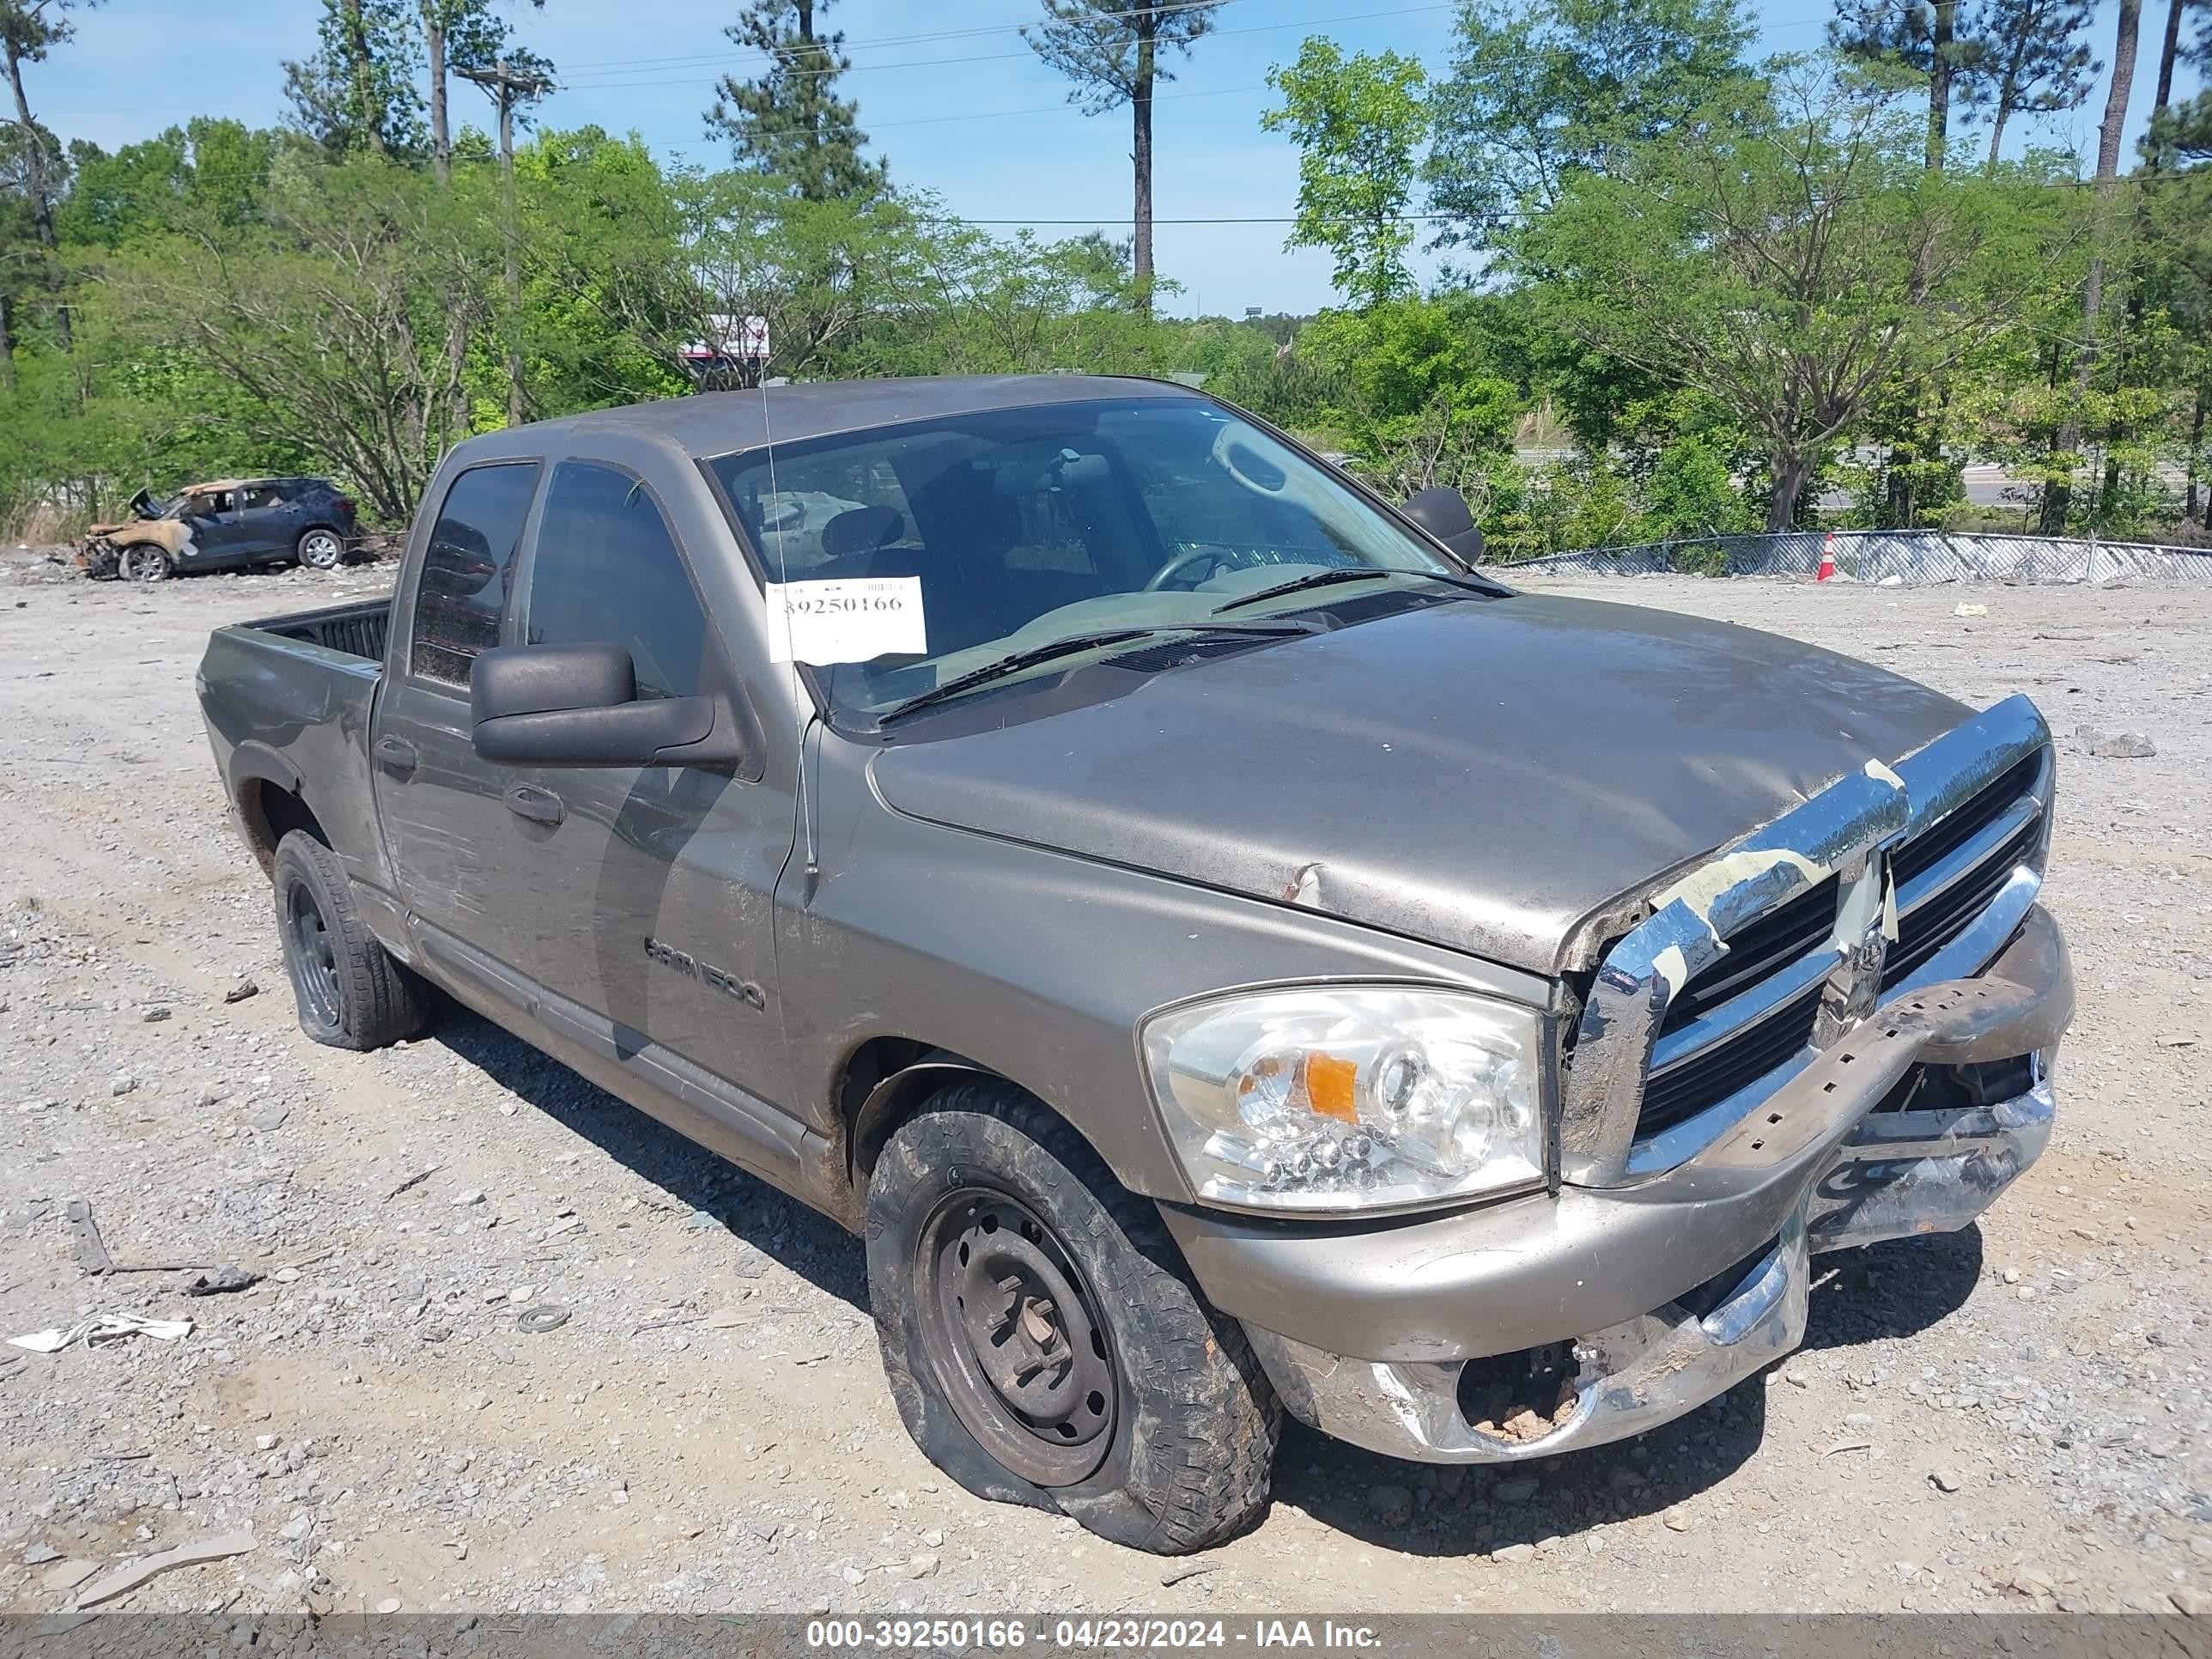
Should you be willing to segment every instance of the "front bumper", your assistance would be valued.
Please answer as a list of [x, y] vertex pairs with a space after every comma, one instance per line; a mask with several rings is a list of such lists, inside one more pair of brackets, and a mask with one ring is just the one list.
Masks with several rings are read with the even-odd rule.
[[[1513, 1462], [1595, 1445], [1643, 1431], [1708, 1401], [1798, 1346], [1804, 1332], [1811, 1254], [1966, 1225], [2035, 1159], [2047, 1143], [2056, 1109], [2046, 1072], [2074, 1004], [2072, 974], [2057, 928], [2039, 908], [1982, 977], [1928, 987], [1890, 1005], [1775, 1093], [1759, 1111], [1682, 1166], [1634, 1187], [1565, 1189], [1437, 1218], [1386, 1227], [1291, 1228], [1186, 1209], [1163, 1212], [1215, 1305], [1240, 1317], [1287, 1409], [1326, 1433], [1393, 1455], [1433, 1462]], [[1885, 1110], [1917, 1067], [1976, 1066], [2030, 1055], [2023, 1092], [1990, 1103], [1946, 1110]], [[1486, 1411], [1470, 1398], [1467, 1362], [1558, 1346], [1559, 1395], [1527, 1402], [1536, 1415]]]

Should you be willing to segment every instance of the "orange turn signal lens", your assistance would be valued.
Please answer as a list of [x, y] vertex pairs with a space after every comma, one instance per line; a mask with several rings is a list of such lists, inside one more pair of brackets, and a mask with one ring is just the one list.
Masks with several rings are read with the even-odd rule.
[[1355, 1095], [1356, 1062], [1317, 1051], [1306, 1055], [1304, 1068], [1304, 1080], [1309, 1103], [1314, 1113], [1349, 1124], [1358, 1122]]

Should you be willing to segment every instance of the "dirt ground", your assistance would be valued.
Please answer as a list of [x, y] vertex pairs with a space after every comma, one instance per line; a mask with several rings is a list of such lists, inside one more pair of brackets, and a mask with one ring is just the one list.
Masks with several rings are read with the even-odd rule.
[[[21, 563], [0, 568], [0, 1318], [9, 1336], [114, 1310], [192, 1321], [191, 1334], [0, 1358], [0, 1606], [66, 1608], [86, 1571], [249, 1528], [245, 1553], [160, 1576], [110, 1606], [165, 1608], [1096, 1611], [2197, 1609], [2212, 1583], [2207, 1168], [2212, 1097], [2212, 590], [1861, 589], [1662, 579], [1540, 584], [1778, 629], [1889, 665], [1978, 705], [2026, 689], [2059, 732], [2061, 805], [2048, 898], [2071, 936], [2082, 1000], [2060, 1071], [2063, 1109], [2051, 1152], [1977, 1230], [1826, 1261], [1804, 1351], [1708, 1407], [1629, 1445], [1539, 1465], [1531, 1480], [1398, 1465], [1291, 1428], [1266, 1522], [1196, 1562], [1167, 1563], [1104, 1545], [1063, 1521], [975, 1501], [933, 1472], [902, 1432], [878, 1371], [857, 1242], [476, 1020], [372, 1058], [316, 1048], [295, 1029], [263, 880], [228, 825], [193, 702], [192, 674], [210, 627], [377, 592], [384, 570], [182, 580], [153, 590], [56, 580]], [[230, 1262], [268, 1276], [246, 1293], [188, 1298], [180, 1271], [81, 1277], [64, 1214], [70, 1198], [88, 1200], [118, 1263]], [[2087, 755], [2081, 726], [2148, 734], [2154, 757]], [[568, 1316], [556, 1330], [518, 1330], [517, 1307], [552, 1304]]]

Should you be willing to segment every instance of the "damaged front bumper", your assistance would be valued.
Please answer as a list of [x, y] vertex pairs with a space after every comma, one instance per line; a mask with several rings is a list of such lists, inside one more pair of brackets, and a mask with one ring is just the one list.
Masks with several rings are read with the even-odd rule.
[[2056, 926], [2039, 909], [1984, 977], [1929, 987], [1897, 1003], [1774, 1095], [1752, 1119], [1666, 1176], [1630, 1188], [1565, 1190], [1404, 1227], [1317, 1236], [1173, 1210], [1168, 1220], [1211, 1297], [1240, 1316], [1287, 1410], [1327, 1433], [1384, 1454], [1432, 1462], [1515, 1462], [1601, 1444], [1646, 1431], [1711, 1400], [1795, 1348], [1804, 1336], [1812, 1254], [1967, 1225], [2044, 1151], [2056, 1113], [2048, 1068], [2074, 1003], [2071, 971]]
[[1324, 1432], [1388, 1455], [1431, 1462], [1514, 1462], [1598, 1445], [1650, 1430], [1718, 1395], [1797, 1347], [1805, 1332], [1812, 1254], [1917, 1234], [1955, 1230], [1970, 1223], [2039, 1155], [2049, 1137], [2056, 1107], [2050, 1085], [2040, 1081], [2024, 1096], [1929, 1123], [1940, 1114], [1914, 1112], [1910, 1152], [1893, 1138], [1905, 1125], [1863, 1123], [1765, 1252], [1684, 1298], [1574, 1340], [1565, 1394], [1546, 1419], [1533, 1416], [1550, 1401], [1520, 1402], [1532, 1415], [1481, 1407], [1466, 1384], [1467, 1362], [1369, 1362], [1344, 1358], [1249, 1327], [1256, 1350], [1290, 1411]]

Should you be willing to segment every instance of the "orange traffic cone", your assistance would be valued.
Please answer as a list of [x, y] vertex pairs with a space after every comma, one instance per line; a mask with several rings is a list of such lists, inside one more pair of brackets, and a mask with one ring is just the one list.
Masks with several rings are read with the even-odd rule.
[[1826, 532], [1820, 560], [1815, 579], [1816, 582], [1825, 582], [1832, 579], [1836, 572], [1833, 556], [1834, 532]]

